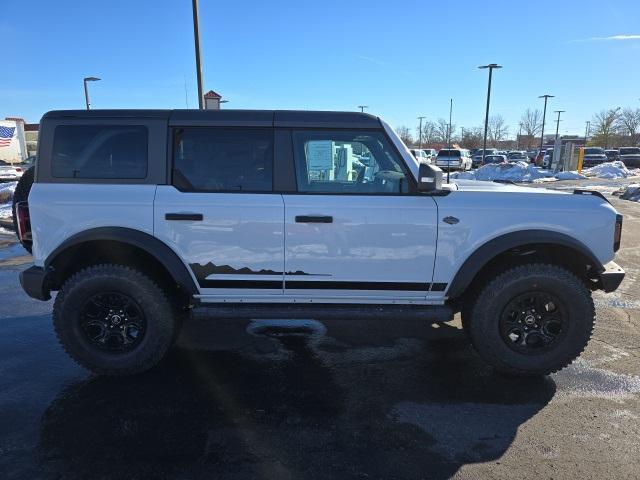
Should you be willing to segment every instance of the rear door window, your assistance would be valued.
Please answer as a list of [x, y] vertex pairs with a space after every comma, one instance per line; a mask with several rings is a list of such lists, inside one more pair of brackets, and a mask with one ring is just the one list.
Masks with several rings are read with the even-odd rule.
[[186, 127], [174, 130], [173, 163], [173, 185], [183, 191], [220, 192], [263, 192], [272, 191], [273, 183], [273, 128], [246, 128]]
[[143, 126], [79, 125], [58, 125], [55, 130], [52, 159], [52, 173], [54, 177], [63, 178], [106, 179], [142, 179], [147, 176], [148, 158], [148, 135], [147, 128]]

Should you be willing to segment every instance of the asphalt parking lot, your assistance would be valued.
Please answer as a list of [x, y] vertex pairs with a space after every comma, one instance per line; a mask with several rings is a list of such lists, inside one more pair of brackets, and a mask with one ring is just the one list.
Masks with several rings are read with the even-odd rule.
[[[609, 294], [595, 293], [598, 319], [593, 339], [581, 358], [564, 371], [546, 378], [521, 379], [498, 376], [482, 363], [466, 342], [458, 321], [437, 326], [402, 321], [386, 322], [337, 321], [320, 323], [308, 318], [288, 332], [275, 323], [243, 321], [223, 322], [194, 321], [187, 324], [174, 351], [158, 368], [140, 376], [113, 379], [93, 376], [73, 363], [59, 347], [51, 325], [50, 304], [29, 299], [19, 287], [17, 273], [31, 261], [8, 235], [0, 238], [0, 479], [75, 478], [292, 478], [408, 478], [640, 478], [640, 204], [612, 198], [612, 203], [625, 216], [622, 247], [616, 258], [628, 273], [619, 291]], [[557, 182], [553, 188], [571, 188], [572, 182]]]

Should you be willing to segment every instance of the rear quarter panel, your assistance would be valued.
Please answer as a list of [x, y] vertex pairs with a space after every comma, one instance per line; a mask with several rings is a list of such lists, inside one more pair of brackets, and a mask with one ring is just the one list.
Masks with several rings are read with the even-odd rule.
[[95, 227], [128, 227], [153, 235], [153, 205], [156, 185], [79, 184], [49, 183], [34, 183], [29, 196], [29, 206], [33, 237], [33, 256], [35, 265], [42, 267], [47, 256], [65, 240], [78, 233]]
[[[614, 256], [613, 243], [616, 211], [610, 204], [595, 196], [567, 194], [536, 189], [517, 193], [506, 188], [505, 191], [455, 191], [446, 196], [437, 197], [439, 225], [437, 251], [433, 282], [449, 284], [466, 259], [477, 249], [492, 239], [512, 232], [536, 229], [551, 231], [567, 235], [581, 242], [604, 264], [612, 260]], [[458, 224], [450, 225], [441, 220], [448, 216], [459, 218]]]

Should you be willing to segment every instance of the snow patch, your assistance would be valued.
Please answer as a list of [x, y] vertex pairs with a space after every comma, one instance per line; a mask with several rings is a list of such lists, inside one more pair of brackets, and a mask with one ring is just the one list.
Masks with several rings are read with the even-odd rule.
[[6, 203], [4, 204], [0, 204], [0, 219], [8, 219], [12, 218], [12, 204], [10, 203]]
[[487, 181], [492, 181], [496, 180], [518, 182], [532, 182], [539, 179], [551, 177], [552, 174], [529, 163], [519, 161], [517, 162], [494, 163], [485, 165], [474, 171], [466, 172], [460, 172], [450, 175], [454, 178]]
[[576, 171], [563, 171], [565, 172], [560, 172], [554, 175], [555, 179], [560, 180], [575, 180], [588, 178], [586, 176], [581, 174]]
[[18, 182], [7, 182], [9, 183], [0, 184], [0, 204], [6, 203], [12, 201], [13, 196], [17, 183]]
[[596, 177], [606, 179], [626, 178], [638, 174], [638, 169], [634, 170], [629, 170], [622, 161], [614, 161], [612, 162], [606, 162], [584, 170], [584, 175], [591, 177]]
[[622, 199], [638, 202], [640, 202], [640, 184], [630, 184], [625, 188], [620, 197]]

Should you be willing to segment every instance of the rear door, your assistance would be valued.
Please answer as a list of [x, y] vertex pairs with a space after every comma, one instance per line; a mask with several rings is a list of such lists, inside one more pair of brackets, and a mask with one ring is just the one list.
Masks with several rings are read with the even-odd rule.
[[170, 185], [158, 185], [155, 201], [155, 235], [171, 246], [190, 267], [204, 300], [219, 301], [231, 299], [248, 300], [281, 296], [283, 292], [284, 246], [283, 216], [284, 208], [282, 196], [273, 192], [273, 177], [274, 139], [272, 127], [174, 126], [172, 130], [172, 147], [173, 165]]
[[380, 302], [424, 300], [430, 295], [436, 243], [437, 206], [431, 196], [413, 194], [413, 179], [399, 154], [382, 131], [369, 130], [293, 129], [292, 138], [298, 191], [294, 194], [285, 194], [285, 294], [305, 301], [363, 301]]

